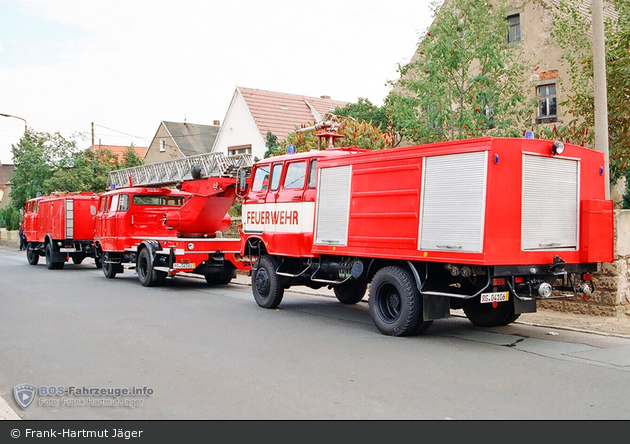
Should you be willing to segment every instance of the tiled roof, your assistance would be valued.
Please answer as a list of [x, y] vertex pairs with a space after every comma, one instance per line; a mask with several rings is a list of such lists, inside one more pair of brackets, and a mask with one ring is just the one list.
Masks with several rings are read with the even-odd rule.
[[[586, 20], [591, 21], [591, 6], [592, 0], [572, 0], [568, 3], [577, 8], [580, 13]], [[604, 20], [615, 19], [618, 15], [618, 13], [610, 2], [603, 0], [603, 14]], [[551, 0], [551, 2], [555, 7], [560, 8], [560, 0]]]
[[245, 101], [263, 138], [265, 138], [268, 129], [280, 140], [284, 140], [288, 133], [295, 131], [296, 125], [312, 123], [322, 120], [326, 115], [337, 107], [344, 107], [348, 102], [332, 100], [330, 98], [314, 97], [274, 92], [248, 88], [236, 87]]
[[14, 166], [15, 165], [9, 164], [0, 164], [0, 189], [4, 189], [7, 183], [9, 183], [15, 171]]
[[[120, 161], [124, 160], [123, 159], [124, 152], [130, 147], [127, 146], [103, 145], [99, 144], [100, 145], [95, 145], [94, 149], [90, 147], [91, 150], [96, 152], [99, 150], [105, 150], [105, 149], [110, 151], [117, 156]], [[134, 146], [134, 149], [138, 156], [142, 159], [146, 153], [149, 147], [140, 147]]]
[[220, 129], [220, 125], [207, 125], [164, 121], [162, 122], [182, 153], [186, 156], [191, 156], [210, 152]]

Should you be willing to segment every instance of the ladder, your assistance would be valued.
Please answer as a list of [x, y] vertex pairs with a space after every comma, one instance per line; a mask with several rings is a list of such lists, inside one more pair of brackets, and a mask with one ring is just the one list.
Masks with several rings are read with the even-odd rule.
[[238, 170], [243, 169], [249, 170], [253, 163], [252, 154], [242, 154], [227, 156], [222, 153], [206, 153], [198, 155], [111, 171], [108, 177], [108, 189], [125, 188], [131, 186], [166, 186], [193, 179], [192, 168], [196, 166], [200, 169], [201, 177], [236, 177]]

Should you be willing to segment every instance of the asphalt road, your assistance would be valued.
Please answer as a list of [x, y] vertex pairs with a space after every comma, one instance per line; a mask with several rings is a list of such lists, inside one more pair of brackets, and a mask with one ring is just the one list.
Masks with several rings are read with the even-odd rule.
[[[178, 278], [159, 288], [142, 288], [132, 270], [108, 281], [89, 259], [82, 265], [67, 264], [63, 270], [47, 270], [43, 262], [30, 267], [22, 253], [0, 249], [0, 304], [0, 395], [13, 414], [25, 420], [84, 419], [113, 420], [144, 419], [158, 420], [231, 419], [269, 420], [294, 419], [399, 420], [403, 419], [456, 420], [493, 419], [629, 419], [630, 338], [605, 336], [518, 323], [495, 329], [480, 329], [458, 316], [435, 322], [422, 337], [397, 338], [381, 335], [372, 324], [365, 301], [353, 306], [340, 305], [329, 291], [316, 294], [288, 291], [279, 309], [267, 310], [257, 307], [244, 277], [222, 288], [208, 288], [203, 279]], [[25, 410], [15, 402], [14, 388], [27, 383], [41, 390]], [[144, 393], [117, 397], [88, 393], [94, 390], [116, 391], [126, 388]], [[43, 386], [47, 392], [63, 386], [64, 395], [40, 393]]]

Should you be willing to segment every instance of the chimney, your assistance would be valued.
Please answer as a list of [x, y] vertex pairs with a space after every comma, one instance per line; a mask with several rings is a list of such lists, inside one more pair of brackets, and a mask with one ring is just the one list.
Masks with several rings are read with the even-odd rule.
[[217, 126], [220, 126], [220, 120], [214, 120], [213, 124]]
[[321, 95], [320, 98], [323, 99], [330, 100], [331, 98], [331, 96], [327, 95]]

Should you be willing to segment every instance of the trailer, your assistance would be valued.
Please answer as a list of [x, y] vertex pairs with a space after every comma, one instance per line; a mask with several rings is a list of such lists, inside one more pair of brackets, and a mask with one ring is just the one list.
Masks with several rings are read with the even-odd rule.
[[111, 172], [109, 176], [110, 191], [101, 194], [95, 218], [95, 250], [101, 261], [105, 277], [111, 279], [128, 269], [136, 270], [141, 285], [149, 287], [162, 285], [168, 279], [180, 275], [193, 274], [203, 276], [209, 285], [226, 285], [235, 277], [238, 270], [249, 270], [250, 264], [240, 254], [240, 239], [222, 237], [222, 232], [227, 229], [231, 221], [228, 211], [236, 199], [236, 174], [241, 169], [246, 170], [251, 167], [251, 156], [243, 155], [226, 157], [216, 152], [177, 160], [145, 165]]
[[34, 265], [38, 264], [40, 257], [44, 256], [46, 260], [47, 269], [62, 269], [67, 261], [72, 260], [74, 264], [81, 264], [85, 258], [93, 258], [97, 267], [101, 266], [93, 247], [94, 225], [94, 216], [99, 199], [97, 194], [90, 192], [81, 192], [77, 193], [57, 193], [47, 196], [33, 198], [26, 202], [23, 220], [23, 225], [27, 243], [27, 259], [29, 264]]
[[340, 303], [355, 304], [363, 300], [369, 287], [368, 307], [374, 325], [384, 335], [404, 336], [424, 333], [434, 320], [448, 318], [452, 309], [462, 309], [472, 324], [489, 327], [511, 324], [523, 313], [535, 312], [538, 301], [556, 298], [587, 297], [594, 291], [592, 277], [600, 263], [613, 261], [613, 202], [605, 198], [604, 159], [602, 152], [566, 143], [526, 138], [480, 138], [371, 151], [333, 146], [339, 136], [332, 125], [320, 125], [318, 137], [329, 142], [319, 144], [327, 148], [304, 153], [283, 155], [259, 161], [252, 168], [250, 181], [241, 180], [242, 210], [241, 254], [252, 260], [252, 290], [255, 301], [263, 308], [275, 308], [281, 303], [285, 290], [294, 286], [331, 287]]

